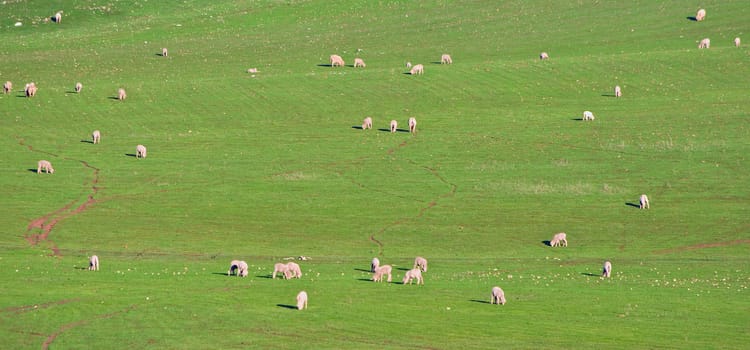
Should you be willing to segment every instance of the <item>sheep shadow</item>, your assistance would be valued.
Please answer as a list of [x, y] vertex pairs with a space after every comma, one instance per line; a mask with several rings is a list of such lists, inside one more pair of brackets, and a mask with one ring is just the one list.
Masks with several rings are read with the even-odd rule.
[[64, 93], [69, 94], [77, 94], [80, 92], [72, 91], [67, 91]]
[[361, 126], [352, 126], [352, 130], [353, 129], [363, 130], [363, 127]]
[[107, 98], [114, 100], [119, 100], [119, 97], [117, 96], [111, 96]]
[[410, 268], [406, 267], [401, 267], [397, 268], [394, 269], [402, 271], [407, 271], [411, 270]]
[[583, 121], [583, 118], [574, 118], [570, 120], [577, 121]]
[[57, 22], [57, 20], [55, 16], [51, 16], [50, 19], [51, 22]]
[[95, 143], [91, 140], [82, 140], [79, 142], [83, 143], [87, 143], [91, 144]]
[[316, 66], [321, 67], [326, 67], [333, 68], [335, 67], [331, 64], [319, 64]]
[[694, 16], [689, 16], [685, 18], [688, 20], [691, 21], [697, 21], [697, 18]]
[[405, 72], [401, 74], [408, 75], [414, 75], [409, 71]]
[[551, 241], [549, 240], [545, 240], [541, 241], [545, 246], [551, 246]]
[[162, 53], [156, 53], [155, 56], [164, 57], [166, 56]]
[[274, 276], [265, 274], [263, 275], [256, 275], [255, 277], [261, 278], [272, 279], [274, 278], [272, 277]]
[[370, 278], [360, 278], [357, 280], [364, 282], [372, 282], [374, 281]]
[[618, 97], [614, 94], [610, 93], [604, 93], [606, 94], [602, 94], [601, 96], [606, 97]]
[[485, 300], [471, 299], [470, 301], [472, 302], [484, 304], [490, 304], [492, 303]]
[[628, 202], [624, 203], [628, 206], [630, 206], [640, 209], [640, 204]]
[[373, 272], [369, 269], [355, 268], [354, 269], [355, 271], [359, 271], [364, 272], [371, 273]]
[[430, 63], [430, 64], [434, 64], [439, 65], [444, 64], [440, 61], [433, 61], [431, 62]]
[[126, 153], [125, 156], [132, 157], [137, 157], [137, 155], [132, 153]]
[[282, 304], [278, 304], [275, 306], [288, 309], [292, 309], [297, 310], [297, 306], [295, 305]]
[[598, 274], [586, 272], [585, 273], [581, 273], [581, 275], [588, 276], [596, 277], [600, 277], [600, 275]]
[[[389, 132], [390, 134], [391, 130], [388, 128], [379, 128], [378, 131], [385, 132]], [[397, 127], [396, 132], [406, 132], [408, 133], [409, 131], [405, 129], [398, 128]]]

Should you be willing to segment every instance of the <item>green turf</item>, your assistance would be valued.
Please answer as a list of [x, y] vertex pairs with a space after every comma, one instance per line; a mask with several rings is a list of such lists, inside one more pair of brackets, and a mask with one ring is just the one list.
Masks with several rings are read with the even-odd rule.
[[[14, 92], [0, 96], [0, 209], [0, 343], [2, 348], [100, 349], [342, 349], [665, 349], [745, 348], [750, 338], [750, 266], [748, 82], [750, 63], [747, 47], [734, 48], [732, 39], [746, 36], [750, 9], [744, 1], [708, 1], [706, 21], [690, 21], [699, 5], [685, 1], [154, 1], [82, 1], [7, 1], [0, 6], [0, 81], [13, 81]], [[269, 279], [274, 262], [306, 255], [300, 280]], [[418, 254], [430, 260], [424, 286], [403, 286], [400, 279]], [[394, 266], [394, 283], [372, 283], [368, 269], [372, 256]], [[233, 258], [250, 263], [249, 278], [224, 276]], [[405, 130], [409, 116], [418, 119], [417, 134], [385, 132], [392, 118]], [[568, 248], [551, 248], [544, 243], [560, 230], [568, 233]], [[503, 287], [509, 302], [503, 306], [489, 305], [491, 287]], [[310, 294], [309, 310], [291, 309], [300, 289]], [[34, 174], [39, 159], [51, 160], [56, 174]], [[328, 55], [336, 53], [346, 59], [347, 67], [328, 68]], [[34, 98], [22, 97], [24, 84], [33, 80], [40, 89]], [[425, 64], [423, 76], [407, 75], [406, 62]], [[31, 224], [38, 220], [53, 225], [46, 239], [34, 240], [43, 231]], [[633, 207], [642, 192], [652, 198], [650, 211]], [[92, 253], [101, 258], [100, 272], [84, 271]], [[612, 260], [613, 278], [599, 278], [603, 260]], [[133, 158], [137, 143], [149, 147], [146, 160]], [[374, 118], [374, 130], [357, 130], [365, 115]], [[102, 144], [87, 143], [94, 128], [102, 131]], [[438, 65], [442, 53], [451, 53], [454, 65]], [[712, 48], [698, 51], [697, 42], [711, 37]], [[594, 122], [579, 121], [585, 109], [597, 115]], [[366, 69], [351, 68], [355, 56], [365, 59]], [[114, 99], [119, 87], [128, 90], [125, 102]], [[61, 24], [44, 20], [63, 9]], [[612, 97], [615, 84], [623, 88], [623, 98]], [[71, 91], [79, 80], [85, 86], [79, 95]], [[550, 53], [550, 60], [538, 60], [541, 51]]]

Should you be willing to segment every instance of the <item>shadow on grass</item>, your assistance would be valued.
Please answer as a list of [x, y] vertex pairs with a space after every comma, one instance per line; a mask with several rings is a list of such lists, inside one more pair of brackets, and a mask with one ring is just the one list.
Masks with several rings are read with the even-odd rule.
[[628, 206], [633, 206], [631, 207], [639, 208], [640, 210], [640, 205], [636, 203], [625, 202], [627, 203], [624, 203]]
[[42, 173], [41, 171], [37, 171], [37, 169], [35, 168], [30, 168], [26, 170], [28, 170], [28, 171], [36, 173]]
[[357, 280], [361, 281], [366, 282], [372, 282], [374, 281], [370, 278], [360, 278]]
[[614, 94], [603, 94], [600, 96], [609, 97], [618, 97]]
[[111, 96], [107, 98], [114, 100], [119, 100], [119, 97], [115, 96]]
[[551, 241], [549, 240], [545, 240], [541, 241], [545, 246], [551, 246]]
[[688, 20], [691, 21], [697, 21], [696, 17], [694, 16], [689, 16], [685, 18]]
[[574, 118], [570, 120], [579, 121], [583, 121], [583, 118]]
[[95, 143], [91, 140], [82, 140], [79, 142], [83, 143], [87, 143], [91, 144]]
[[600, 275], [598, 274], [586, 272], [585, 273], [581, 273], [581, 275], [596, 277], [600, 277]]
[[[379, 128], [378, 131], [386, 132], [390, 132], [390, 129], [388, 128]], [[409, 131], [405, 129], [403, 129], [397, 128], [396, 131], [399, 132], [404, 132], [408, 133]]]
[[362, 126], [352, 126], [352, 129], [357, 129], [361, 130], [363, 129]]
[[276, 305], [279, 307], [284, 308], [297, 310], [297, 306], [295, 305], [279, 304]]
[[484, 304], [491, 304], [491, 303], [485, 300], [483, 300], [471, 299], [473, 300], [469, 300], [472, 302]]
[[368, 269], [356, 268], [354, 268], [355, 271], [359, 271], [364, 272], [371, 273], [372, 271]]
[[128, 153], [126, 153], [125, 156], [132, 157], [136, 157], [136, 154]]
[[234, 275], [227, 275], [227, 273], [223, 272], [212, 272], [213, 275], [218, 275], [234, 277], [237, 275], [232, 274]]
[[269, 275], [256, 275], [255, 277], [261, 278], [272, 279], [273, 279], [273, 276]]

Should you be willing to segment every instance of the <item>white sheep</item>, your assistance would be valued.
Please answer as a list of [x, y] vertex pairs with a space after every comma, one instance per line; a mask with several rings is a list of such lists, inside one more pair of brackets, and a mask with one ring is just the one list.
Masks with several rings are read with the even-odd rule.
[[567, 239], [566, 233], [562, 232], [555, 234], [550, 242], [550, 246], [552, 247], [561, 246], [567, 247], [568, 243], [566, 237]]
[[541, 52], [539, 56], [540, 58], [540, 60], [544, 60], [549, 59], [549, 56], [547, 52]]
[[362, 124], [362, 130], [368, 129], [372, 129], [372, 118], [370, 117], [365, 117]]
[[286, 264], [280, 263], [276, 263], [274, 266], [274, 270], [272, 276], [273, 280], [274, 278], [275, 280], [277, 273], [282, 273], [284, 277], [284, 279], [290, 279], [291, 275], [289, 270], [289, 266]]
[[37, 174], [41, 173], [43, 171], [49, 174], [53, 174], [54, 173], [54, 169], [49, 161], [45, 160], [39, 160], [38, 163]]
[[372, 280], [376, 282], [381, 282], [382, 280], [383, 275], [387, 275], [387, 282], [391, 282], [392, 280], [392, 266], [390, 265], [384, 265], [378, 267], [374, 269], [374, 273], [372, 277]]
[[390, 131], [391, 133], [395, 133], [398, 129], [398, 122], [396, 120], [392, 120], [390, 123]]
[[98, 271], [99, 269], [99, 259], [97, 255], [92, 255], [89, 259], [89, 266], [88, 270], [94, 271]]
[[650, 205], [649, 200], [646, 194], [642, 194], [639, 199], [639, 208], [642, 209], [650, 209]]
[[410, 73], [412, 75], [423, 74], [424, 70], [424, 66], [422, 64], [418, 64], [416, 65], [415, 65], [411, 68]]
[[289, 273], [290, 278], [301, 278], [302, 274], [300, 266], [296, 263], [292, 262], [289, 262], [285, 265], [287, 265], [287, 270]]
[[57, 12], [54, 16], [54, 22], [56, 23], [60, 23], [61, 21], [62, 16], [62, 12]]
[[412, 118], [409, 118], [408, 123], [410, 133], [415, 133], [416, 131], [417, 122], [415, 118], [414, 117], [410, 117]]
[[98, 130], [94, 130], [92, 133], [92, 140], [94, 144], [96, 144], [100, 143], [101, 136], [101, 132]]
[[162, 48], [162, 57], [167, 57], [168, 55], [168, 49], [166, 48]]
[[591, 111], [584, 111], [582, 120], [585, 121], [591, 121], [596, 119]]
[[605, 261], [603, 267], [602, 277], [604, 277], [609, 278], [611, 275], [612, 266], [610, 261]]
[[441, 57], [441, 64], [452, 64], [452, 59], [450, 55], [448, 54], [443, 54]]
[[145, 146], [141, 145], [137, 145], [136, 150], [136, 158], [146, 158], [147, 156], [147, 150]]
[[121, 101], [126, 99], [127, 97], [126, 91], [122, 88], [121, 88], [119, 89], [118, 90], [118, 94], [117, 99]]
[[371, 262], [371, 272], [375, 272], [376, 269], [380, 266], [380, 262], [378, 258], [376, 257], [374, 257]]
[[709, 49], [710, 47], [710, 40], [709, 38], [705, 38], [701, 40], [698, 46], [699, 49]]
[[256, 74], [254, 73], [259, 73], [259, 70], [256, 68], [249, 68], [247, 71], [247, 73], [251, 73]]
[[615, 92], [615, 97], [621, 97], [622, 95], [621, 88], [618, 84], [616, 87], [615, 85], [614, 94]]
[[3, 92], [6, 94], [10, 93], [12, 90], [13, 86], [11, 81], [6, 81], [3, 86]]
[[80, 93], [81, 92], [83, 87], [82, 83], [79, 82], [75, 84], [75, 91], [76, 93]]
[[411, 62], [407, 62], [406, 64], [406, 68], [409, 69], [413, 68], [412, 67], [412, 63]]
[[354, 67], [362, 67], [362, 68], [366, 67], [366, 65], [364, 61], [360, 58], [355, 58], [354, 61]]
[[300, 291], [296, 297], [297, 305], [297, 309], [300, 310], [306, 309], [308, 305], [308, 296], [306, 292], [304, 291]]
[[741, 39], [738, 37], [737, 37], [734, 39], [734, 43], [735, 47], [739, 48], [741, 45]]
[[238, 272], [239, 268], [240, 260], [232, 260], [230, 263], [230, 265], [227, 275], [230, 276], [235, 273], [237, 273], [238, 276], [239, 274]]
[[330, 55], [330, 63], [331, 67], [342, 66], [346, 65], [342, 57], [338, 55], [332, 54], [334, 55]]
[[417, 268], [413, 268], [415, 269], [408, 270], [405, 274], [403, 281], [404, 286], [408, 283], [409, 284], [411, 284], [413, 279], [417, 279], [417, 285], [421, 284], [424, 285], [424, 281], [423, 279], [421, 270]]
[[705, 19], [706, 15], [706, 10], [704, 9], [699, 9], [697, 12], [695, 17], [696, 21], [702, 21]]
[[239, 261], [238, 266], [238, 276], [241, 277], [245, 277], [248, 275], [248, 271], [249, 269], [248, 264], [244, 261]]
[[34, 97], [37, 91], [37, 87], [34, 82], [31, 82], [25, 85], [25, 91], [26, 97]]
[[504, 297], [504, 292], [500, 287], [496, 286], [492, 288], [491, 300], [491, 304], [505, 305], [506, 301], [505, 296]]
[[419, 269], [422, 271], [426, 272], [427, 270], [428, 264], [426, 259], [420, 256], [417, 256], [415, 259], [413, 268], [416, 269], [418, 268]]

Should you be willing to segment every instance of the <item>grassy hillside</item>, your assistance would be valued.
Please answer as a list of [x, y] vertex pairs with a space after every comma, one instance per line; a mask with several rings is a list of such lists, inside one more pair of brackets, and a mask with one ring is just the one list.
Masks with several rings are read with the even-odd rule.
[[[253, 1], [187, 2], [146, 1], [6, 1], [0, 8], [0, 81], [13, 81], [13, 92], [0, 96], [0, 188], [0, 233], [0, 343], [13, 348], [315, 348], [395, 349], [520, 348], [743, 348], [749, 338], [750, 244], [747, 99], [750, 64], [747, 47], [735, 48], [732, 39], [746, 36], [750, 8], [742, 1], [708, 2], [706, 21], [694, 22], [694, 2], [506, 1]], [[270, 279], [274, 263], [304, 255], [302, 279]], [[401, 286], [401, 279], [418, 254], [430, 260], [424, 286]], [[394, 283], [372, 283], [368, 263], [374, 257], [394, 266]], [[232, 259], [246, 260], [251, 266], [247, 279], [225, 276]], [[509, 302], [503, 306], [489, 305], [490, 291], [496, 284], [504, 289]], [[561, 230], [568, 233], [568, 248], [550, 248], [545, 242]], [[293, 310], [294, 296], [303, 289], [311, 296], [308, 311]], [[35, 174], [39, 159], [51, 160], [55, 174]], [[405, 62], [425, 65], [424, 76], [408, 76]], [[641, 193], [650, 195], [652, 209], [639, 211], [635, 206]], [[101, 257], [101, 272], [85, 271], [91, 254]], [[335, 53], [345, 58], [347, 67], [330, 68], [328, 56]], [[23, 86], [32, 80], [40, 89], [34, 98], [24, 98]], [[613, 278], [599, 278], [603, 261], [613, 261]], [[149, 147], [146, 160], [133, 157], [138, 143]], [[366, 115], [374, 119], [374, 130], [357, 129]], [[415, 136], [406, 131], [409, 116], [419, 120]], [[94, 129], [102, 130], [102, 144], [88, 143]], [[711, 49], [697, 50], [698, 40], [710, 37]], [[584, 109], [597, 115], [594, 122], [580, 121]], [[438, 64], [442, 53], [452, 54], [453, 65]], [[386, 132], [391, 119], [398, 120], [401, 132]], [[364, 58], [367, 68], [352, 68], [354, 57]], [[127, 90], [127, 100], [115, 99], [119, 87]], [[621, 85], [624, 97], [614, 98], [613, 86]], [[47, 20], [62, 9], [61, 23]], [[82, 93], [72, 92], [76, 81], [84, 85]]]

